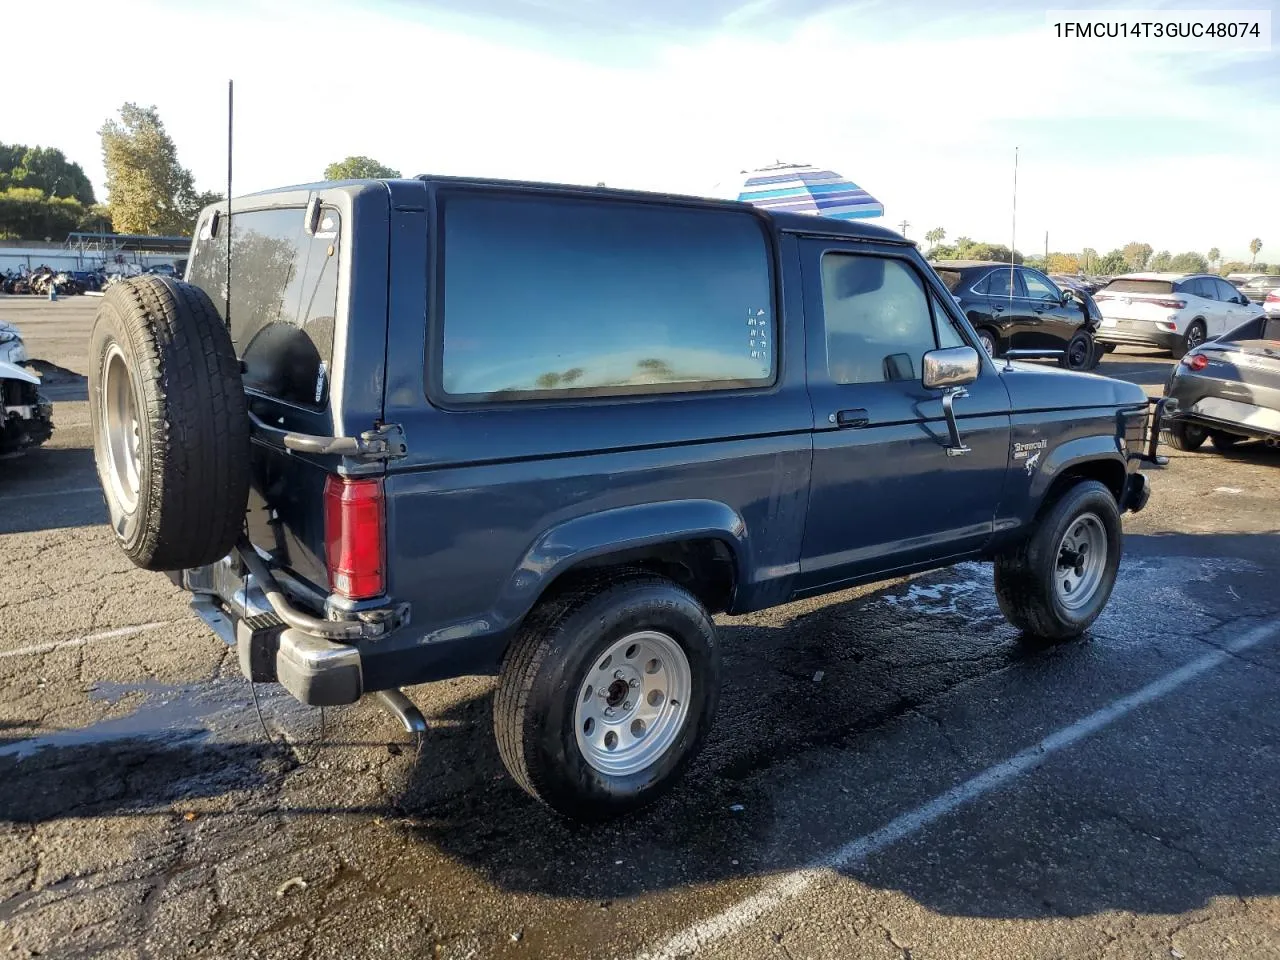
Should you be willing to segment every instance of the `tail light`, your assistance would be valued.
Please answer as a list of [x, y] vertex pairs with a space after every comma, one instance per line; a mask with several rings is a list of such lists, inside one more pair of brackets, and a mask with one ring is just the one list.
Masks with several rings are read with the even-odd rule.
[[1181, 363], [1192, 371], [1202, 371], [1207, 367], [1209, 362], [1207, 357], [1202, 354], [1189, 354], [1182, 358]]
[[351, 600], [367, 599], [381, 595], [385, 588], [385, 511], [382, 479], [352, 478], [330, 475], [324, 487], [326, 560], [331, 590]]
[[1280, 288], [1268, 292], [1264, 302], [1269, 303], [1280, 303]]
[[1186, 307], [1188, 303], [1184, 300], [1172, 299], [1154, 299], [1149, 302], [1157, 306], [1172, 309], [1182, 309]]

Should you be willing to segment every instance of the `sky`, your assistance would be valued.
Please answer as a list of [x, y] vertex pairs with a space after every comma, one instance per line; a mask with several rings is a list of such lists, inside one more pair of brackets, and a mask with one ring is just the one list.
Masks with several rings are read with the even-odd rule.
[[[1280, 41], [1264, 52], [1175, 51], [1150, 41], [1055, 38], [1045, 6], [1013, 0], [983, 5], [902, 0], [434, 0], [222, 0], [117, 0], [106, 15], [100, 1], [59, 0], [60, 21], [80, 25], [73, 45], [10, 44], [5, 75], [32, 78], [32, 87], [0, 114], [0, 140], [57, 147], [85, 167], [101, 199], [105, 189], [97, 129], [126, 100], [157, 107], [199, 189], [225, 189], [226, 80], [236, 83], [235, 194], [319, 179], [326, 164], [352, 154], [369, 155], [407, 175], [430, 173], [521, 178], [709, 195], [740, 171], [780, 160], [829, 167], [855, 181], [885, 204], [884, 222], [920, 241], [929, 229], [1006, 245], [1011, 239], [1014, 151], [1018, 148], [1017, 245], [1025, 254], [1051, 250], [1110, 249], [1136, 239], [1173, 252], [1219, 247], [1226, 258], [1248, 259], [1249, 239], [1262, 238], [1263, 254], [1280, 252]], [[1230, 7], [1268, 10], [1280, 29], [1274, 0], [1234, 0]]]

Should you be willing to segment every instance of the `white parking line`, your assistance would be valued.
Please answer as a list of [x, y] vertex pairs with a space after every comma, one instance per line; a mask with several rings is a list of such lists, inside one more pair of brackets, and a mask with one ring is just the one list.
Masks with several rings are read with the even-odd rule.
[[76, 647], [102, 640], [128, 638], [180, 622], [179, 620], [149, 622], [138, 625], [112, 629], [74, 638], [9, 650], [0, 651], [0, 659], [27, 656], [43, 655], [59, 649]]
[[1037, 743], [907, 813], [788, 874], [757, 893], [673, 935], [654, 951], [642, 954], [643, 960], [678, 960], [739, 931], [769, 911], [801, 895], [827, 871], [845, 869], [932, 824], [949, 813], [1037, 768], [1053, 755], [1102, 730], [1138, 708], [1162, 698], [1246, 650], [1280, 634], [1280, 625], [1270, 624], [1253, 629], [1242, 636], [1151, 682], [1142, 688], [1053, 733]]
[[0, 506], [18, 500], [53, 497], [63, 495], [79, 495], [102, 492], [100, 486], [87, 487], [57, 490], [51, 490], [38, 492], [0, 495]]

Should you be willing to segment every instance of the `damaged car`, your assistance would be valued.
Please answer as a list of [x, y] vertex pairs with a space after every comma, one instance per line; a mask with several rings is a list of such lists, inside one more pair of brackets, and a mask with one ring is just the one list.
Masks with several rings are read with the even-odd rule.
[[41, 381], [37, 375], [24, 366], [28, 358], [21, 334], [14, 325], [0, 320], [0, 403], [0, 457], [12, 456], [44, 443], [52, 434], [52, 404], [38, 391]]

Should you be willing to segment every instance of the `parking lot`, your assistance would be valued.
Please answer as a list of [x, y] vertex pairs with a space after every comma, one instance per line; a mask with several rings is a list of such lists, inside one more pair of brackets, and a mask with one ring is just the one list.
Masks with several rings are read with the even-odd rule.
[[[287, 958], [679, 957], [738, 958], [1280, 958], [1280, 589], [1280, 452], [1249, 443], [1230, 453], [1169, 451], [1146, 511], [1126, 517], [1126, 557], [1110, 607], [1084, 641], [1052, 650], [1030, 649], [998, 613], [988, 565], [974, 564], [739, 618], [720, 618], [726, 675], [716, 729], [688, 776], [668, 798], [638, 817], [606, 826], [570, 825], [537, 806], [506, 777], [490, 734], [491, 678], [455, 680], [409, 691], [432, 725], [420, 749], [370, 702], [324, 713], [298, 705], [276, 687], [257, 691], [270, 741], [233, 655], [188, 612], [184, 597], [164, 576], [135, 570], [111, 541], [93, 467], [84, 375], [88, 333], [97, 300], [0, 298], [0, 317], [18, 323], [55, 404], [56, 435], [46, 447], [0, 467], [0, 949], [3, 956]], [[1171, 360], [1127, 348], [1106, 358], [1099, 372], [1135, 381], [1158, 396]]]

